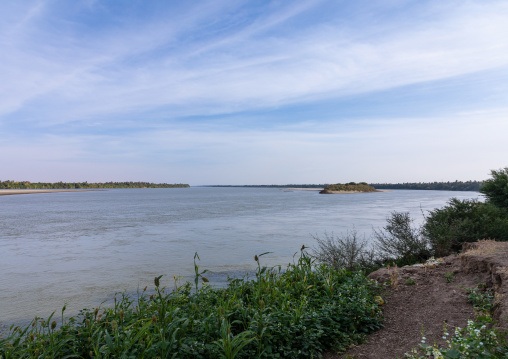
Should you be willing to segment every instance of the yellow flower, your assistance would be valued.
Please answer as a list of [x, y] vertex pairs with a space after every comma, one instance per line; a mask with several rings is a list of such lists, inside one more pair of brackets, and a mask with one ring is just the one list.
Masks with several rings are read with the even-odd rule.
[[381, 296], [376, 296], [374, 299], [375, 302], [380, 306], [384, 304], [384, 301]]

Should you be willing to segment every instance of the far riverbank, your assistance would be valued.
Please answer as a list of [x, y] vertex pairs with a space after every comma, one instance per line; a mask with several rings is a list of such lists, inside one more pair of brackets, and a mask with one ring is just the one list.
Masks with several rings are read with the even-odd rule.
[[78, 189], [74, 190], [66, 189], [44, 190], [34, 190], [30, 189], [26, 190], [12, 190], [6, 189], [8, 190], [0, 190], [0, 196], [5, 195], [9, 195], [28, 194], [47, 193], [68, 192], [74, 192], [93, 191], [98, 191], [95, 189]]

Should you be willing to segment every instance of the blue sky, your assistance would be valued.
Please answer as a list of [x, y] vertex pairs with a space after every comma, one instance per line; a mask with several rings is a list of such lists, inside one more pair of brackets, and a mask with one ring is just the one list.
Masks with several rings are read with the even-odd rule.
[[311, 0], [307, 1], [14, 1], [0, 0], [0, 180], [59, 181], [138, 181], [201, 184], [275, 184], [302, 183], [442, 181], [487, 179], [491, 170], [508, 166], [508, 1], [366, 1]]

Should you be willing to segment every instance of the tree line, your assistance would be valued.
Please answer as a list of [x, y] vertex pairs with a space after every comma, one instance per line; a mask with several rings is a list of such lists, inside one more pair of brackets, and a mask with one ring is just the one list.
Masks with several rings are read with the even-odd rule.
[[0, 189], [80, 189], [123, 188], [184, 188], [191, 187], [187, 184], [172, 184], [162, 183], [138, 182], [99, 182], [95, 183], [81, 182], [66, 182], [46, 183], [42, 182], [32, 183], [28, 181], [0, 181]]
[[415, 183], [399, 183], [395, 184], [385, 183], [369, 184], [378, 189], [400, 189], [423, 190], [435, 190], [458, 191], [480, 191], [481, 186], [483, 185], [483, 181], [455, 181], [453, 182], [431, 182], [427, 183], [423, 182]]

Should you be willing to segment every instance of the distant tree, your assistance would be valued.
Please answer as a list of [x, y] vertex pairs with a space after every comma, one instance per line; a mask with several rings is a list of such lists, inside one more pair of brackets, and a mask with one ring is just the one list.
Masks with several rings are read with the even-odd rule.
[[496, 206], [503, 208], [508, 208], [508, 166], [503, 169], [497, 170], [491, 170], [491, 174], [492, 178], [485, 181], [483, 186], [480, 188], [480, 192], [484, 194], [487, 198], [489, 202]]

